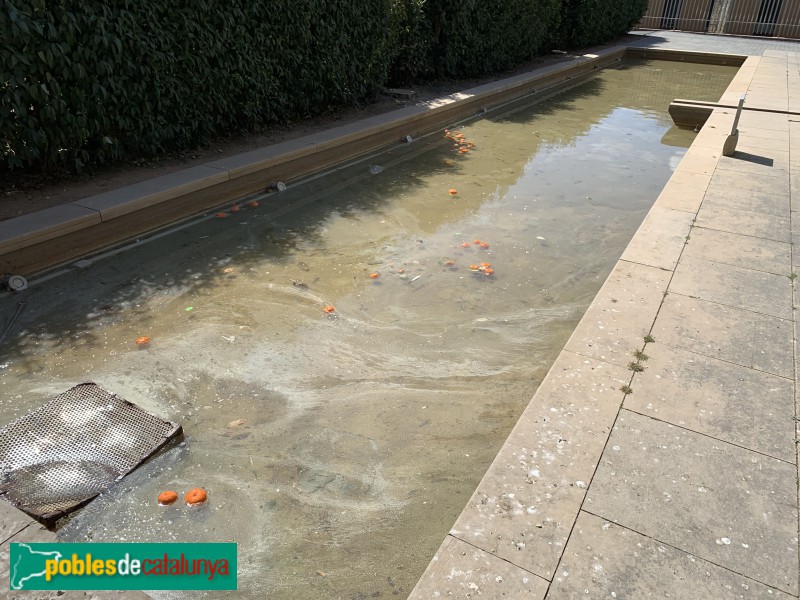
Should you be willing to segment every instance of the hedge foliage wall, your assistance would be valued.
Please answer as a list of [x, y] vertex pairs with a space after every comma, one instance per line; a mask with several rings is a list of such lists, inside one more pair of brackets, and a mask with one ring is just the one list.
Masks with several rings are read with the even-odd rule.
[[506, 70], [557, 44], [594, 44], [626, 31], [644, 12], [646, 0], [309, 0], [226, 0], [162, 0], [153, 3], [134, 0], [0, 0], [0, 173], [14, 169], [80, 169], [132, 157], [147, 157], [197, 146], [219, 136], [311, 116], [337, 107], [366, 101], [390, 83], [403, 84], [432, 77], [457, 78]]

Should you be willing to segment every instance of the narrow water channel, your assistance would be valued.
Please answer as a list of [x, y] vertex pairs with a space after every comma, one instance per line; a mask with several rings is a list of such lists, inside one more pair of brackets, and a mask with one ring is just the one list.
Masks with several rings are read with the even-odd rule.
[[[691, 142], [694, 132], [673, 129], [666, 108], [673, 98], [719, 99], [736, 69], [664, 62], [627, 62], [542, 102], [449, 130], [474, 145], [462, 153], [445, 134], [437, 134], [277, 194], [222, 219], [211, 218], [35, 286], [26, 293], [27, 308], [0, 351], [0, 427], [75, 384], [89, 379], [154, 413], [184, 425], [186, 441], [142, 467], [76, 515], [59, 533], [64, 541], [238, 541], [240, 597], [247, 598], [406, 598], [533, 393]], [[200, 509], [156, 506], [155, 497], [165, 489], [185, 491], [198, 485], [208, 490], [209, 502]], [[21, 297], [3, 297], [0, 318], [9, 319]], [[189, 598], [181, 593], [157, 592], [156, 598]], [[134, 343], [142, 335], [152, 340], [145, 349]]]

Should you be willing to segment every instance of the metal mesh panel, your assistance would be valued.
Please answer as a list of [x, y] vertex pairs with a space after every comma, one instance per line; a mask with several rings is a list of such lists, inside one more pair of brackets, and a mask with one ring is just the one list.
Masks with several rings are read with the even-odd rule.
[[180, 426], [147, 413], [137, 406], [91, 383], [84, 383], [70, 389], [31, 413], [0, 430], [0, 495], [27, 513], [47, 524], [82, 506], [135, 468], [170, 441], [183, 433]]

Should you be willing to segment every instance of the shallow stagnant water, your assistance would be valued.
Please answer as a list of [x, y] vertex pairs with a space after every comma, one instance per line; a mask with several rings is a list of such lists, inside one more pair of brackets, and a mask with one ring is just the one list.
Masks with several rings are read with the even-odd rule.
[[[159, 415], [183, 423], [187, 441], [145, 465], [77, 515], [59, 531], [64, 541], [238, 541], [240, 595], [244, 597], [309, 598], [406, 597], [694, 136], [673, 128], [665, 109], [674, 97], [717, 100], [735, 69], [650, 61], [611, 68], [543, 103], [455, 128], [476, 146], [463, 155], [442, 135], [432, 136], [272, 196], [225, 219], [209, 219], [38, 285], [26, 292], [27, 307], [2, 348], [0, 425], [8, 423], [75, 383], [90, 379]], [[199, 510], [156, 506], [155, 497], [165, 489], [185, 490], [205, 486], [211, 500]], [[8, 321], [21, 297], [3, 297], [2, 316]], [[144, 351], [133, 342], [140, 335], [153, 340]], [[469, 269], [491, 262], [492, 276]], [[284, 204], [304, 205], [277, 216]], [[371, 176], [368, 165], [381, 165], [383, 172]], [[321, 311], [328, 304], [336, 306], [332, 316]]]

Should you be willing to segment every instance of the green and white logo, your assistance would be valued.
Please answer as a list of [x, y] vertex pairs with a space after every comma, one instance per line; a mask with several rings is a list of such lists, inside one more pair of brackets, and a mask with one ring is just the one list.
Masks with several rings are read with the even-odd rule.
[[11, 590], [237, 590], [237, 546], [233, 543], [166, 543], [162, 544], [102, 543], [12, 543], [10, 548], [9, 579]]

